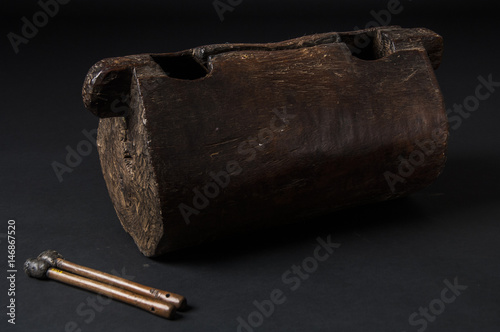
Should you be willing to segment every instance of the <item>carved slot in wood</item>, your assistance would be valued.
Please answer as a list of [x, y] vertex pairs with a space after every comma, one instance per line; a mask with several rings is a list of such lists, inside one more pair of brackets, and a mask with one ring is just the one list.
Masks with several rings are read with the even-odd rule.
[[189, 80], [194, 80], [205, 77], [208, 73], [208, 70], [205, 65], [201, 63], [198, 59], [190, 54], [182, 54], [180, 55], [152, 55], [151, 58], [162, 68], [166, 75], [173, 78]]

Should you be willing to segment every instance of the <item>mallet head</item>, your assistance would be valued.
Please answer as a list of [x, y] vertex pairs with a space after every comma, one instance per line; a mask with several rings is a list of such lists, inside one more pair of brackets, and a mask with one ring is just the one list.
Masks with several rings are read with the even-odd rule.
[[47, 250], [38, 255], [38, 259], [42, 260], [48, 263], [50, 266], [55, 267], [57, 266], [56, 261], [59, 258], [63, 259], [63, 256], [56, 251], [54, 250]]
[[30, 258], [25, 261], [24, 266], [24, 270], [26, 274], [30, 277], [41, 279], [47, 279], [46, 273], [50, 267], [51, 269], [51, 265], [45, 261], [41, 259], [35, 258]]

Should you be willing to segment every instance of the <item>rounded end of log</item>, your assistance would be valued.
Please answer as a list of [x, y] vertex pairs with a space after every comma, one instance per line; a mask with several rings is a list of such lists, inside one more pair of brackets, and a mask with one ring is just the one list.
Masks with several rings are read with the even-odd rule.
[[146, 55], [136, 55], [103, 59], [92, 66], [88, 72], [84, 81], [82, 92], [82, 96], [85, 107], [95, 115], [101, 118], [116, 117], [121, 117], [126, 114], [122, 110], [124, 106], [117, 106], [123, 100], [123, 95], [129, 93], [133, 69], [144, 65], [153, 62], [150, 56]]
[[40, 279], [47, 279], [46, 274], [49, 268], [51, 267], [50, 264], [43, 260], [36, 258], [30, 258], [25, 261], [24, 266], [24, 272], [30, 277]]

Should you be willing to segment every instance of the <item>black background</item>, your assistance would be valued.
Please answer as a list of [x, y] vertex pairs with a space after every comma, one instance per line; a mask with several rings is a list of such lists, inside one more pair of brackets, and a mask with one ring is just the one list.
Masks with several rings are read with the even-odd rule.
[[[74, 148], [84, 137], [81, 131], [96, 129], [98, 120], [82, 106], [80, 90], [87, 70], [101, 58], [149, 52], [171, 52], [206, 44], [226, 42], [272, 42], [318, 32], [347, 31], [363, 27], [374, 18], [369, 11], [387, 9], [387, 1], [244, 1], [220, 21], [211, 1], [73, 1], [61, 6], [58, 14], [15, 54], [6, 36], [10, 32], [20, 34], [23, 15], [30, 19], [40, 8], [36, 1], [2, 1], [1, 84], [1, 181], [0, 276], [7, 275], [7, 220], [16, 220], [16, 258], [18, 271], [16, 281], [16, 326], [7, 323], [7, 282], [3, 276], [0, 290], [2, 330], [23, 331], [64, 331], [68, 322], [75, 322], [82, 331], [157, 331], [236, 331], [238, 316], [246, 318], [255, 308], [252, 302], [267, 300], [272, 289], [281, 288], [288, 299], [254, 331], [418, 331], [408, 323], [410, 315], [439, 297], [447, 279], [469, 287], [426, 327], [426, 331], [498, 331], [500, 323], [500, 253], [499, 249], [500, 219], [498, 180], [500, 142], [498, 105], [500, 92], [495, 92], [456, 128], [450, 128], [449, 154], [445, 171], [431, 187], [404, 199], [346, 210], [298, 225], [182, 251], [155, 260], [144, 257], [121, 227], [107, 193], [95, 150], [59, 182], [51, 166], [52, 161], [64, 162], [67, 146]], [[448, 108], [474, 94], [480, 75], [500, 82], [498, 10], [493, 1], [460, 1], [402, 0], [403, 12], [392, 16], [390, 24], [406, 27], [427, 27], [444, 36], [445, 52], [442, 65], [436, 72]], [[192, 307], [179, 320], [169, 321], [114, 301], [94, 311], [94, 316], [78, 314], [77, 308], [95, 295], [54, 282], [29, 279], [20, 271], [23, 260], [49, 248], [56, 249], [71, 261], [108, 272], [115, 270], [138, 282], [186, 295]], [[342, 245], [293, 293], [280, 279], [283, 273], [312, 254], [318, 237], [328, 237]]]

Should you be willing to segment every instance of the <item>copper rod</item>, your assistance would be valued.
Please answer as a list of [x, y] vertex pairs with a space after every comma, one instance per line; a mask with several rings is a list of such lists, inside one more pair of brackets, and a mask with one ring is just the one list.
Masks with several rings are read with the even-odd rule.
[[91, 279], [127, 290], [144, 296], [153, 298], [172, 305], [178, 310], [182, 310], [186, 308], [187, 304], [186, 298], [181, 295], [150, 287], [119, 277], [90, 268], [79, 265], [66, 260], [57, 252], [53, 250], [48, 250], [41, 253], [38, 258], [45, 260], [52, 266]]
[[147, 311], [153, 314], [170, 319], [174, 317], [176, 309], [173, 305], [155, 299], [150, 297], [146, 297], [126, 290], [90, 279], [51, 267], [47, 262], [37, 258], [38, 259], [28, 259], [25, 263], [24, 267], [25, 271], [29, 276], [42, 279], [47, 278], [97, 293], [122, 302], [129, 304]]
[[183, 296], [173, 293], [139, 284], [135, 282], [102, 272], [86, 267], [78, 265], [69, 261], [58, 258], [56, 261], [56, 266], [60, 269], [91, 279], [114, 286], [142, 295], [146, 297], [150, 297], [166, 303], [168, 303], [176, 307], [176, 309], [182, 310], [186, 305], [186, 301]]

